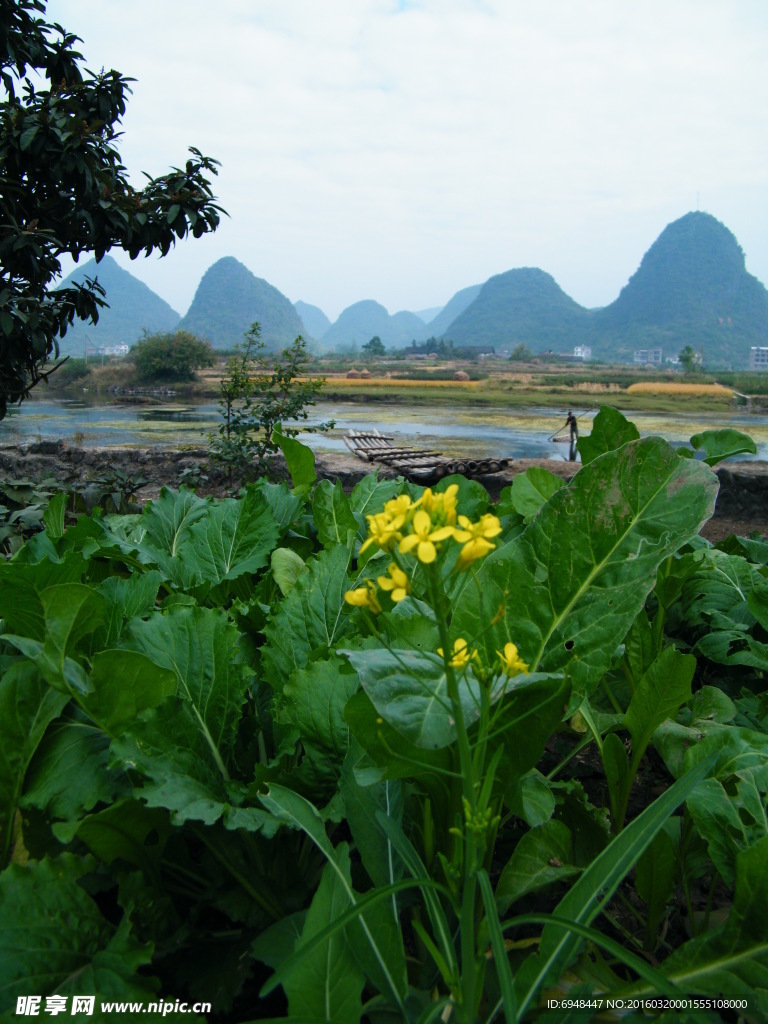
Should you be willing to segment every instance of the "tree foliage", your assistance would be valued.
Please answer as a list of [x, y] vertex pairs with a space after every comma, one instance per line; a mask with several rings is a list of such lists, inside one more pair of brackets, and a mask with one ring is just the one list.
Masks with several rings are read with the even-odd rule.
[[[233, 470], [240, 476], [259, 475], [266, 459], [278, 451], [278, 447], [272, 440], [273, 428], [280, 423], [284, 436], [295, 437], [302, 430], [284, 424], [308, 419], [308, 408], [315, 404], [326, 380], [306, 376], [308, 357], [305, 340], [300, 336], [280, 354], [267, 354], [260, 336], [260, 325], [256, 321], [246, 333], [244, 346], [236, 346], [236, 353], [228, 362], [220, 387], [219, 411], [222, 419], [217, 436], [211, 436], [211, 459], [229, 466], [231, 480]], [[333, 421], [312, 426], [313, 431], [324, 431], [333, 427]]]
[[158, 178], [149, 177], [143, 189], [132, 187], [116, 146], [120, 121], [125, 112], [130, 80], [114, 70], [94, 74], [83, 67], [84, 57], [74, 47], [79, 39], [57, 24], [45, 22], [45, 0], [0, 0], [0, 339], [0, 419], [5, 415], [8, 402], [19, 401], [50, 371], [45, 365], [51, 354], [58, 355], [58, 340], [76, 319], [96, 321], [106, 295], [96, 279], [55, 291], [51, 289], [61, 272], [61, 256], [68, 255], [77, 260], [85, 252], [100, 260], [112, 247], [119, 246], [135, 258], [142, 252], [166, 254], [178, 237], [200, 236], [217, 228], [222, 209], [214, 203], [208, 175], [216, 173], [217, 162], [192, 149], [185, 166]]
[[188, 331], [179, 331], [144, 336], [132, 350], [131, 356], [138, 377], [143, 380], [170, 381], [187, 381], [193, 379], [197, 368], [213, 365], [214, 357], [211, 345]]
[[386, 351], [385, 347], [379, 336], [375, 335], [366, 343], [362, 347], [362, 352], [368, 356], [373, 357], [380, 357], [385, 355]]

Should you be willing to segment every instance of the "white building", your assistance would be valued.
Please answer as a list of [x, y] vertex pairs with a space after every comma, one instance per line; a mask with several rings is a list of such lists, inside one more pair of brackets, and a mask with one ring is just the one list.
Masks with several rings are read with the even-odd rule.
[[659, 346], [655, 348], [635, 350], [633, 356], [633, 363], [641, 365], [662, 366], [662, 350]]
[[584, 360], [588, 360], [592, 358], [592, 350], [590, 346], [584, 345], [578, 345], [574, 347], [573, 354], [574, 358], [578, 358]]
[[749, 363], [749, 369], [756, 371], [768, 371], [768, 347], [762, 347], [754, 346], [750, 348]]

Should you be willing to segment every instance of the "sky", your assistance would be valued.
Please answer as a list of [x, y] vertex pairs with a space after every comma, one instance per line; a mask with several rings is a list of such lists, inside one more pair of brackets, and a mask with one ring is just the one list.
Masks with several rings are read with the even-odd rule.
[[349, 0], [49, 0], [48, 17], [78, 35], [89, 69], [113, 68], [135, 79], [119, 148], [135, 185], [184, 163], [190, 145], [222, 162], [214, 193], [229, 215], [214, 235], [180, 243], [166, 258], [130, 258], [113, 250], [119, 262], [184, 314], [204, 273], [217, 259], [232, 255], [287, 296], [319, 306], [332, 321], [351, 303], [373, 298], [393, 312], [442, 306], [459, 290], [516, 267], [539, 266], [582, 306], [595, 307], [613, 302], [665, 225], [692, 210], [703, 209], [728, 226], [743, 248], [749, 272], [768, 284], [768, 3], [759, 0]]

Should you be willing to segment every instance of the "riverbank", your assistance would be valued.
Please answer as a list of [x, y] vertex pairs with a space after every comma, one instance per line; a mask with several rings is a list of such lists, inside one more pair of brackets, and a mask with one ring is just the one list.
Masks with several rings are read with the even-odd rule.
[[[81, 447], [58, 440], [43, 440], [29, 443], [0, 445], [0, 474], [7, 480], [27, 479], [38, 481], [50, 476], [61, 482], [86, 479], [107, 480], [119, 473], [142, 482], [136, 493], [136, 500], [141, 502], [156, 497], [163, 485], [178, 487], [182, 482], [198, 479], [200, 493], [222, 494], [227, 490], [226, 470], [208, 464], [208, 451], [204, 448], [181, 449], [169, 446], [135, 447]], [[703, 535], [713, 541], [733, 533], [745, 535], [755, 531], [768, 538], [768, 461], [722, 463], [716, 470], [720, 484], [714, 519], [703, 529]], [[567, 481], [580, 469], [580, 464], [548, 459], [518, 459], [504, 471], [478, 478], [495, 501], [505, 486], [510, 485], [515, 476], [533, 466], [543, 467]], [[378, 468], [347, 454], [321, 454], [316, 456], [315, 466], [319, 478], [340, 481], [345, 491], [351, 490], [357, 482]], [[384, 467], [379, 467], [380, 478], [393, 478], [398, 474]]]

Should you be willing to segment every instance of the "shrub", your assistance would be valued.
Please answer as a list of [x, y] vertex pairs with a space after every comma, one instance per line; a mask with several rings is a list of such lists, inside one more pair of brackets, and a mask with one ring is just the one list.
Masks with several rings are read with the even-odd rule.
[[131, 355], [138, 378], [147, 381], [193, 381], [197, 368], [213, 366], [214, 354], [210, 343], [201, 339], [188, 331], [180, 330], [175, 332], [151, 335], [145, 334], [133, 349]]

